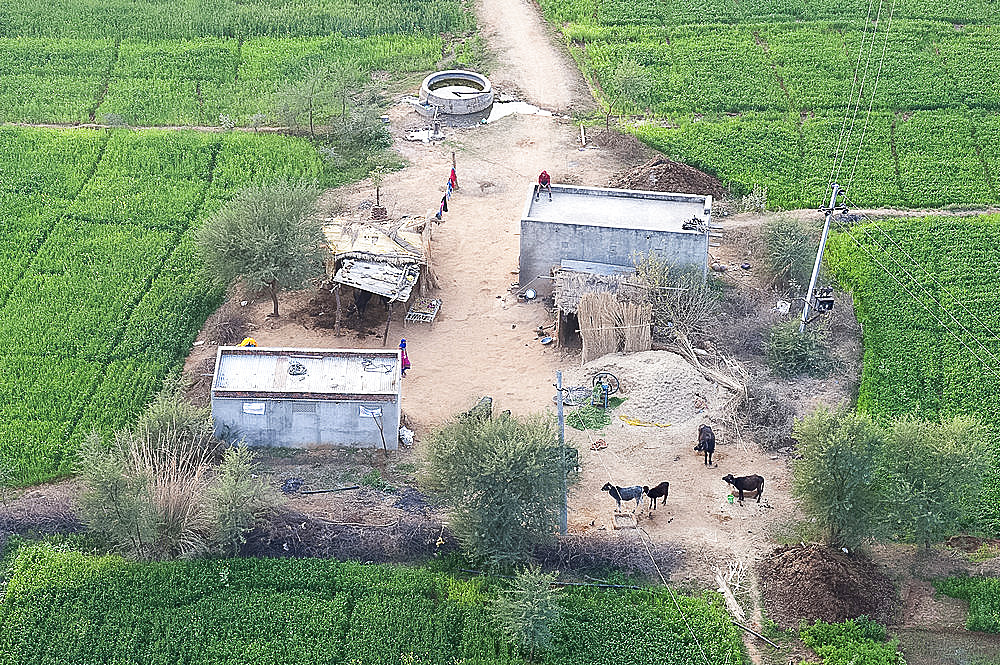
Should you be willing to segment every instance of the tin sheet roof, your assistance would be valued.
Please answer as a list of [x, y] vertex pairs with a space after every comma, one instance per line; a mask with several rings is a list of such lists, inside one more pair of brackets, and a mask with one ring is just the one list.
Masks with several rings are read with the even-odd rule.
[[419, 277], [420, 269], [417, 264], [399, 266], [388, 263], [375, 262], [356, 259], [345, 259], [334, 277], [335, 282], [387, 297], [392, 301], [408, 301], [413, 288]]
[[374, 350], [294, 349], [230, 347], [219, 347], [212, 395], [251, 396], [255, 394], [269, 394], [328, 399], [344, 398], [354, 395], [398, 395], [400, 390], [400, 367], [398, 351]]

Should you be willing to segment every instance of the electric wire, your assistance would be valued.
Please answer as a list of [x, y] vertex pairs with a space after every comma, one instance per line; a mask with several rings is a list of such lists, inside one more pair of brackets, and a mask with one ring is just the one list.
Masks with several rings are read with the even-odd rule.
[[[873, 219], [860, 213], [859, 218], [864, 220], [869, 225], [875, 228], [899, 250], [903, 253], [912, 265], [920, 270], [933, 281], [936, 286], [942, 291], [954, 302], [961, 306], [970, 317], [995, 340], [1000, 341], [1000, 336], [992, 329], [960, 299], [943, 285], [936, 277], [911, 255], [906, 250], [891, 234], [886, 231]], [[858, 208], [846, 196], [845, 201], [850, 208]]]
[[927, 304], [915, 296], [906, 287], [893, 273], [882, 264], [874, 254], [847, 229], [846, 233], [865, 254], [891, 278], [895, 281], [908, 296], [922, 306], [938, 324], [964, 346], [970, 353], [974, 357], [990, 372], [1000, 379], [1000, 371], [992, 367], [971, 347], [933, 312]]
[[881, 72], [883, 67], [895, 8], [897, 0], [893, 0], [890, 11], [884, 38], [884, 42], [877, 72], [871, 95], [870, 100], [856, 154], [847, 185], [847, 189], [850, 189], [855, 173], [856, 168], [864, 145], [864, 141], [880, 79]]
[[884, 0], [879, 0], [879, 5], [875, 21], [872, 32], [872, 39], [869, 45], [868, 53], [865, 64], [865, 70], [861, 82], [850, 125], [848, 131], [843, 153], [838, 157], [839, 161], [835, 161], [835, 179], [839, 179], [844, 160], [849, 151], [850, 142], [852, 138], [857, 115], [857, 112], [860, 107], [865, 85], [870, 67], [871, 58], [874, 48], [876, 35], [881, 16]]
[[[639, 540], [642, 544], [661, 581], [661, 583], [668, 591], [678, 613], [681, 617], [687, 630], [697, 646], [700, 653], [706, 665], [712, 665], [699, 639], [691, 627], [689, 622], [679, 603], [673, 590], [668, 584], [659, 566], [656, 561], [648, 544], [642, 534], [649, 535], [637, 527], [636, 530], [639, 535]], [[604, 460], [600, 450], [596, 451], [598, 459], [604, 468], [610, 483], [614, 486], [618, 486], [610, 470]], [[584, 423], [584, 417], [580, 407], [578, 405], [576, 413], [581, 422]]]
[[964, 332], [972, 337], [976, 343], [1000, 367], [1000, 359], [987, 347], [963, 324], [918, 280], [911, 274], [904, 265], [885, 249], [863, 225], [861, 229], [876, 247], [899, 267], [913, 283], [917, 285], [927, 296], [931, 300]]
[[[865, 41], [864, 36], [865, 32], [862, 30], [862, 39], [859, 48], [857, 61], [852, 79], [852, 85], [844, 115], [841, 129], [837, 144], [834, 153], [834, 162], [831, 167], [831, 171], [827, 188], [827, 193], [835, 180], [836, 162], [840, 152], [842, 142], [846, 131], [848, 118], [855, 91], [858, 81], [858, 74], [863, 54]], [[864, 25], [867, 27], [870, 21], [872, 9], [874, 5], [874, 0], [869, 0], [868, 10]]]

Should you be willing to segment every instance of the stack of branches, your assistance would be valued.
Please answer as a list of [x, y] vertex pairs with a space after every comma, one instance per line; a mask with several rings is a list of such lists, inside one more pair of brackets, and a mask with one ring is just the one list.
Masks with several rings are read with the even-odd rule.
[[581, 337], [583, 341], [582, 362], [585, 363], [595, 358], [620, 351], [629, 353], [651, 349], [651, 306], [647, 303], [639, 303], [621, 299], [614, 294], [608, 293], [586, 293], [581, 297], [578, 308]]

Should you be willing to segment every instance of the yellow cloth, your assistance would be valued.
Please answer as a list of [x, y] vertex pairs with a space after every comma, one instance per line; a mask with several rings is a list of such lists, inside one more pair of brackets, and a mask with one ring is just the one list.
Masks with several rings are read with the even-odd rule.
[[242, 340], [238, 345], [240, 347], [257, 347], [257, 341], [253, 338], [247, 337]]
[[656, 427], [668, 427], [672, 425], [669, 423], [661, 423], [649, 422], [629, 417], [623, 415], [619, 415], [620, 420], [629, 425], [637, 426]]

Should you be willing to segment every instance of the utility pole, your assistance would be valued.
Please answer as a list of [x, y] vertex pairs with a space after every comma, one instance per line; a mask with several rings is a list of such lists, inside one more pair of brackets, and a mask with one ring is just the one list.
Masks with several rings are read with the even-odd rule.
[[821, 265], [823, 255], [831, 223], [833, 213], [837, 208], [836, 201], [841, 191], [840, 186], [836, 183], [832, 183], [832, 192], [829, 207], [819, 209], [825, 213], [825, 222], [817, 255], [810, 281], [804, 304], [799, 332], [803, 333], [807, 322], [814, 291]]
[[563, 399], [562, 376], [561, 371], [556, 371], [556, 377], [557, 399], [557, 416], [559, 435], [560, 450], [563, 462], [562, 467], [563, 500], [561, 509], [560, 522], [560, 533], [566, 536], [568, 529], [568, 508], [567, 467], [564, 425], [564, 408]]

